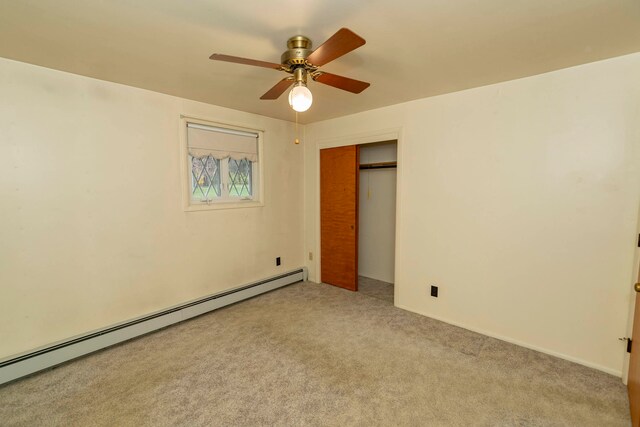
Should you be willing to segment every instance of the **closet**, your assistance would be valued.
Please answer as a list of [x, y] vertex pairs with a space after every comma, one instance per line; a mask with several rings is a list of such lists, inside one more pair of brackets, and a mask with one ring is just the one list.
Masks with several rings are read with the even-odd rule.
[[320, 150], [321, 281], [393, 302], [393, 291], [395, 256], [395, 229], [397, 150], [397, 141], [387, 141], [354, 146], [345, 146]]
[[395, 244], [397, 145], [396, 141], [385, 142], [361, 145], [359, 159], [359, 206], [358, 261], [359, 290], [364, 293], [387, 300], [393, 301], [393, 288], [395, 268]]

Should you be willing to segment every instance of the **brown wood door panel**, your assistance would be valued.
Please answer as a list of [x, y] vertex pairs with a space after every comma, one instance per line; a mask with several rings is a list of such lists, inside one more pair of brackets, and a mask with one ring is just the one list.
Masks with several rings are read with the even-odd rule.
[[[633, 427], [640, 427], [640, 293], [636, 292], [635, 309], [632, 336], [632, 347], [629, 361], [628, 382], [628, 391], [632, 423]], [[638, 282], [640, 282], [640, 273], [639, 271]]]
[[321, 281], [327, 283], [357, 292], [358, 275], [357, 271], [358, 259], [358, 232], [359, 150], [357, 146], [348, 146], [320, 150], [320, 214], [321, 224]]

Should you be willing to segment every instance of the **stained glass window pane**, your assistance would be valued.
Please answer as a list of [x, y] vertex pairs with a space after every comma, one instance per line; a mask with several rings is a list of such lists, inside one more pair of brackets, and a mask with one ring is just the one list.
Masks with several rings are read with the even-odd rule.
[[252, 162], [246, 159], [239, 160], [229, 159], [229, 196], [242, 198], [251, 197], [253, 193], [252, 188]]
[[191, 196], [192, 200], [203, 201], [212, 200], [221, 196], [220, 173], [220, 160], [210, 156], [202, 157], [194, 157], [190, 156], [192, 168], [191, 167], [192, 194]]

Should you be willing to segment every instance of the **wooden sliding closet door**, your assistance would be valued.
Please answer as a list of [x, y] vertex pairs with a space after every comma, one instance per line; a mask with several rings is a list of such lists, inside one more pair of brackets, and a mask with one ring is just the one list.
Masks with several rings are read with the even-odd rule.
[[633, 427], [640, 427], [640, 271], [638, 277], [638, 281], [634, 287], [636, 292], [635, 303], [635, 309], [631, 343], [635, 343], [630, 347], [630, 354], [628, 376], [628, 392], [632, 424]]
[[359, 151], [358, 146], [347, 146], [320, 150], [320, 188], [321, 252], [321, 281], [327, 283], [357, 292], [358, 274], [358, 231]]

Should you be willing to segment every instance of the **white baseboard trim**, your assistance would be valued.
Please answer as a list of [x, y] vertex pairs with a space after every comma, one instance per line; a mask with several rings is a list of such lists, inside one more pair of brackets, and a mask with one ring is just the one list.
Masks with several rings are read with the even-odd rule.
[[0, 360], [0, 384], [5, 383], [60, 364], [76, 358], [182, 321], [290, 284], [305, 280], [308, 274], [305, 267], [276, 276], [218, 293], [152, 313], [95, 331], [42, 347], [25, 353]]
[[442, 318], [401, 305], [396, 304], [395, 306], [401, 309], [421, 315], [474, 332], [526, 348], [576, 363], [585, 366], [602, 371], [609, 374], [622, 378], [622, 372], [618, 370], [613, 369], [581, 359], [551, 350], [533, 345], [488, 331], [443, 318]]

